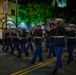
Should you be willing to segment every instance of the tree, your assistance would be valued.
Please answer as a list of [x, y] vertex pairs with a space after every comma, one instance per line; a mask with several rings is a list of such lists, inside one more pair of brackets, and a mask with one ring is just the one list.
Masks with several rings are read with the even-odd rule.
[[[52, 18], [61, 16], [65, 16], [59, 12], [62, 12], [59, 10], [61, 9], [57, 7], [57, 3], [56, 2], [56, 7], [55, 7], [49, 2], [50, 3], [43, 2], [45, 3], [37, 3], [35, 0], [33, 3], [29, 3], [25, 6], [20, 6], [19, 9], [23, 11], [19, 11], [19, 14], [22, 20], [24, 19], [24, 20], [27, 24], [31, 24], [32, 22], [37, 24], [37, 23], [41, 22], [45, 22], [46, 23], [48, 18]], [[60, 14], [61, 14], [61, 15], [60, 16]]]

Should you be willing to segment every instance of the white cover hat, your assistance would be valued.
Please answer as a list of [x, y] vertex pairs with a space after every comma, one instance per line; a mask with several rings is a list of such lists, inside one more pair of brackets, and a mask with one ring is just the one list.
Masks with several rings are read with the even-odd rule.
[[61, 18], [56, 18], [57, 23], [58, 21], [63, 22], [63, 19]]
[[75, 27], [75, 24], [69, 24], [69, 26]]

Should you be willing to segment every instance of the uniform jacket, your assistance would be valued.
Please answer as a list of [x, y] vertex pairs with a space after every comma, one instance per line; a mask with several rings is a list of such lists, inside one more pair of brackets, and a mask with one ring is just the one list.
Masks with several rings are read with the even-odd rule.
[[54, 29], [54, 34], [55, 38], [54, 39], [54, 43], [55, 47], [64, 47], [65, 45], [65, 36], [63, 35], [66, 35], [66, 30], [62, 27], [58, 27]]
[[35, 30], [34, 34], [35, 38], [35, 45], [42, 45], [42, 30], [41, 29], [39, 30]]
[[75, 31], [73, 30], [69, 31], [67, 31], [67, 45], [75, 45]]

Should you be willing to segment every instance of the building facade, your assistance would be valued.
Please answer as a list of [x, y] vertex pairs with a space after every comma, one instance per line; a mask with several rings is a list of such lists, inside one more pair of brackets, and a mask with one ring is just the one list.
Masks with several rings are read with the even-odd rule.
[[[7, 19], [8, 20], [9, 17], [13, 22], [17, 23], [16, 22], [16, 17], [19, 18], [18, 15], [18, 10], [17, 13], [17, 17], [16, 15], [16, 3], [10, 2], [7, 3], [7, 14], [7, 18], [5, 18], [6, 16], [4, 13], [5, 11], [4, 7], [6, 6], [4, 4], [6, 0], [0, 0], [0, 38], [2, 34], [2, 28], [3, 22]], [[19, 7], [21, 5], [17, 5]]]

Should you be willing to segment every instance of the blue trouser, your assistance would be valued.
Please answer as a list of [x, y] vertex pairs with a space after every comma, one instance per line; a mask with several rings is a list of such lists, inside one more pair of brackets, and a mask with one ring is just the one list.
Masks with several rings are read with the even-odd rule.
[[27, 50], [29, 50], [30, 47], [31, 51], [33, 51], [33, 48], [32, 41], [29, 41], [27, 46]]
[[19, 48], [19, 42], [13, 42], [14, 47], [13, 48], [11, 51], [13, 54], [15, 50], [16, 49], [17, 49], [19, 53], [20, 49]]
[[50, 50], [50, 43], [48, 38], [46, 38], [46, 52], [49, 48]]
[[7, 41], [5, 41], [3, 45], [2, 50], [6, 50], [5, 49], [7, 46]]
[[48, 56], [51, 57], [52, 53], [55, 55], [55, 50], [54, 43], [50, 43], [50, 51]]
[[68, 56], [67, 63], [71, 62], [72, 60], [73, 62], [73, 53], [74, 45], [69, 45], [67, 46], [68, 48]]
[[32, 61], [32, 62], [36, 62], [37, 56], [39, 56], [39, 60], [43, 60], [42, 55], [42, 49], [41, 45], [36, 45], [36, 49], [34, 53], [34, 55]]
[[57, 70], [62, 67], [62, 58], [61, 60], [62, 57], [63, 47], [56, 47], [56, 55], [57, 59], [56, 60], [55, 69]]
[[13, 50], [12, 43], [11, 41], [7, 41], [7, 45], [5, 51], [9, 50], [9, 45], [12, 51], [12, 48]]
[[25, 43], [21, 43], [20, 45], [20, 49], [18, 53], [18, 56], [22, 56], [23, 50], [25, 54], [28, 55], [29, 55], [27, 50], [25, 46]]

